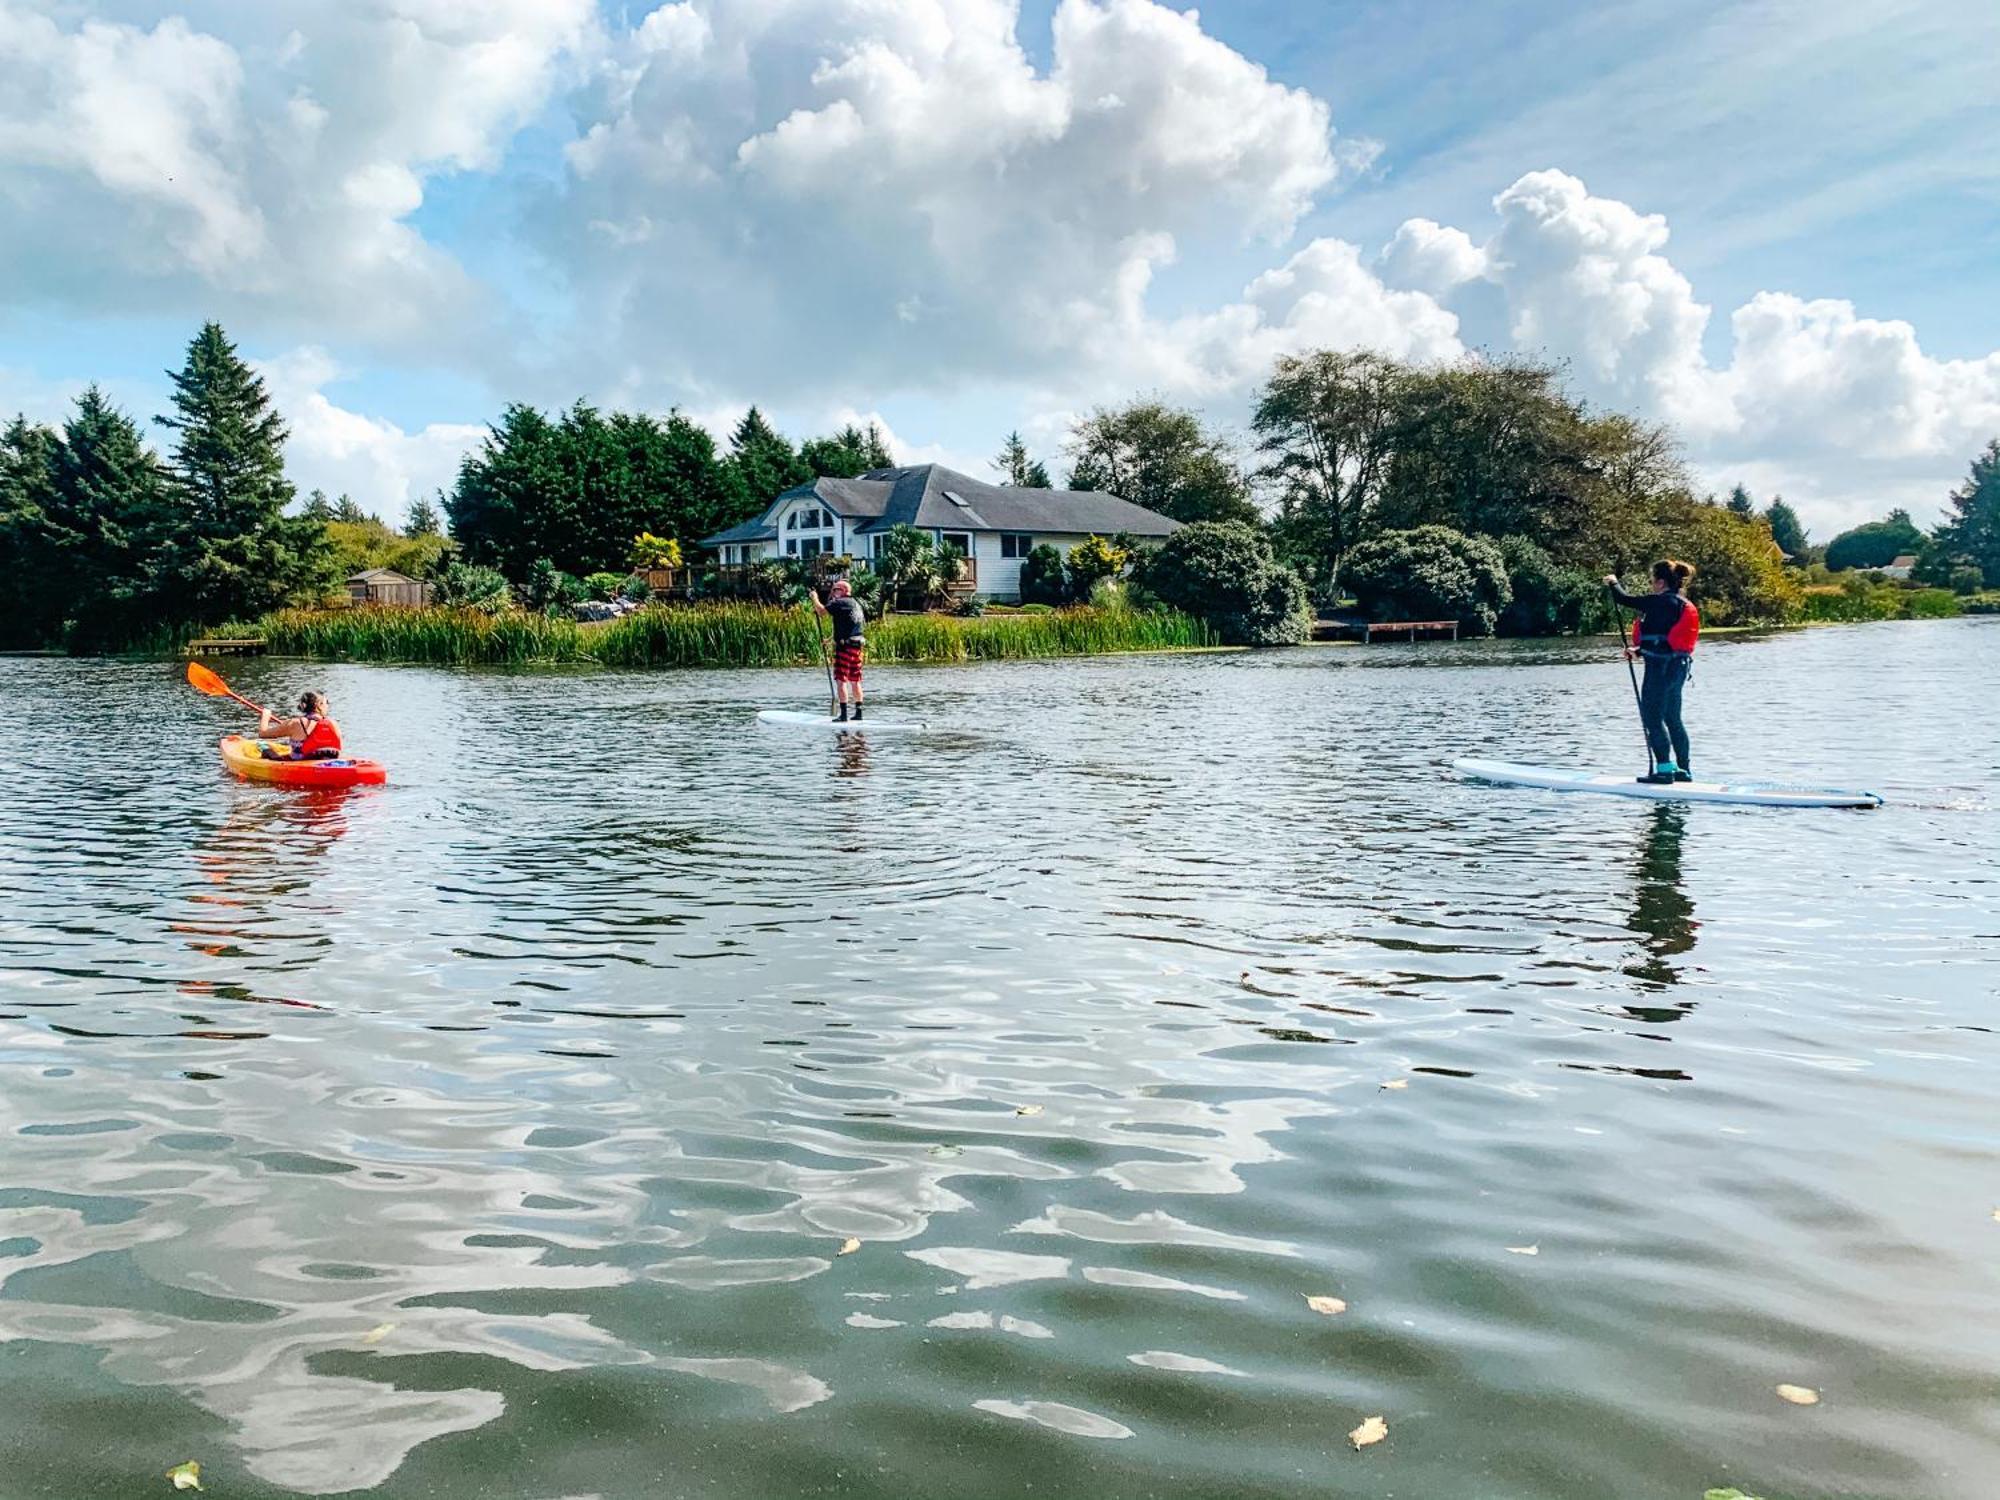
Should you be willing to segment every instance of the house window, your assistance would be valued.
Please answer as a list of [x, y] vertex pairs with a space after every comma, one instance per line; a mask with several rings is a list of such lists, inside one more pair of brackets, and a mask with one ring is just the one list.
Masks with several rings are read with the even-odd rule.
[[798, 538], [794, 537], [786, 539], [785, 548], [787, 554], [793, 556], [798, 556], [800, 544]]
[[1000, 539], [1002, 559], [1023, 559], [1027, 557], [1034, 545], [1033, 537], [1025, 534], [1003, 534]]
[[795, 542], [794, 546], [801, 557], [812, 557], [832, 550], [829, 542], [817, 537], [811, 537]]

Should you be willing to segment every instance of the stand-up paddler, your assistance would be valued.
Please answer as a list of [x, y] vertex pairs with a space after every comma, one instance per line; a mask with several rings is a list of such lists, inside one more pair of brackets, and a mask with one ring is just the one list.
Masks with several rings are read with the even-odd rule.
[[1635, 595], [1625, 592], [1614, 575], [1603, 580], [1615, 604], [1637, 613], [1626, 655], [1628, 662], [1636, 656], [1645, 666], [1639, 697], [1640, 713], [1653, 760], [1652, 772], [1636, 779], [1650, 785], [1691, 781], [1689, 740], [1682, 719], [1682, 699], [1699, 633], [1699, 612], [1683, 593], [1695, 570], [1689, 563], [1664, 558], [1653, 565], [1650, 594]]
[[861, 721], [863, 717], [863, 696], [862, 679], [865, 651], [865, 611], [863, 605], [853, 597], [850, 584], [844, 579], [836, 579], [829, 588], [829, 600], [824, 604], [814, 595], [814, 607], [828, 615], [832, 622], [834, 659], [832, 669], [839, 721]]

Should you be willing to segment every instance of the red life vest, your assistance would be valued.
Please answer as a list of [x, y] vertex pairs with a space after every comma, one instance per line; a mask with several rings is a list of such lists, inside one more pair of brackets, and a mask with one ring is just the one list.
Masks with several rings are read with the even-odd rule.
[[1632, 642], [1636, 649], [1653, 654], [1690, 654], [1695, 650], [1700, 628], [1699, 610], [1684, 597], [1676, 596], [1681, 607], [1679, 612], [1663, 636], [1646, 628], [1648, 615], [1643, 613], [1633, 621]]
[[315, 717], [302, 720], [307, 726], [307, 733], [296, 745], [295, 754], [302, 757], [313, 755], [318, 752], [332, 751], [336, 756], [342, 747], [337, 725], [332, 720], [322, 717]]

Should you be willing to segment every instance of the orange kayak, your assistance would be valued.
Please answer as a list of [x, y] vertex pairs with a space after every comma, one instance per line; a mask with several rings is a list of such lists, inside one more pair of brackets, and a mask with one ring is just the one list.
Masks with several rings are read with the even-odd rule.
[[241, 778], [290, 786], [322, 789], [386, 783], [386, 768], [379, 762], [365, 759], [291, 760], [289, 743], [228, 734], [220, 740], [220, 750], [226, 767]]

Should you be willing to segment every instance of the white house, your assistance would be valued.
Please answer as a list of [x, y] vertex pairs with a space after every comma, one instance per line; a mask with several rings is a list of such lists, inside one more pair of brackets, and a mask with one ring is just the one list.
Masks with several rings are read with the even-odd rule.
[[1886, 578], [1897, 580], [1907, 580], [1911, 575], [1918, 560], [1916, 554], [1903, 554], [1895, 557], [1890, 563], [1879, 570]]
[[1110, 494], [995, 485], [933, 464], [872, 471], [852, 480], [827, 477], [783, 491], [759, 517], [702, 540], [728, 566], [781, 557], [809, 557], [822, 553], [845, 554], [867, 562], [877, 555], [882, 538], [896, 525], [912, 525], [960, 552], [970, 564], [960, 582], [978, 597], [1007, 601], [1020, 597], [1020, 563], [1036, 545], [1050, 544], [1065, 552], [1090, 536], [1124, 535], [1156, 542], [1179, 528], [1179, 523]]

